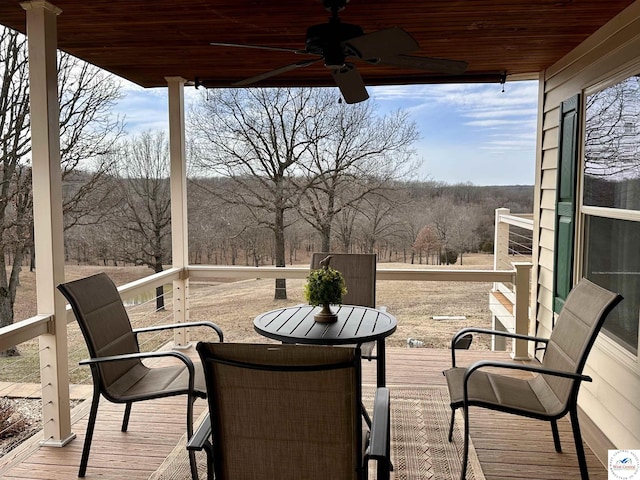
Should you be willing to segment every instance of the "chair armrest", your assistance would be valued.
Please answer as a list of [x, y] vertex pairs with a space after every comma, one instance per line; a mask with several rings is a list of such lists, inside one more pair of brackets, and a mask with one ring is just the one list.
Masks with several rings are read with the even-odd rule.
[[135, 359], [154, 358], [170, 356], [178, 358], [186, 364], [193, 366], [192, 360], [187, 356], [181, 352], [175, 351], [155, 351], [153, 352], [140, 352], [125, 354], [109, 356], [94, 358], [84, 359], [78, 362], [81, 365], [88, 365], [107, 362], [114, 362]]
[[134, 359], [156, 358], [165, 357], [175, 357], [182, 361], [188, 369], [190, 381], [190, 389], [193, 389], [193, 384], [195, 372], [193, 361], [187, 356], [181, 352], [175, 351], [156, 351], [152, 352], [141, 352], [95, 358], [80, 360], [79, 365], [88, 365], [92, 366], [101, 363], [122, 361]]
[[371, 426], [370, 442], [367, 457], [375, 459], [388, 459], [390, 440], [390, 396], [388, 388], [377, 388], [374, 400], [372, 425]]
[[201, 423], [188, 442], [186, 446], [187, 450], [192, 451], [200, 451], [204, 449], [210, 448], [210, 444], [209, 440], [211, 437], [211, 420], [209, 415], [206, 416]]
[[514, 363], [490, 361], [478, 361], [468, 367], [467, 368], [464, 379], [465, 397], [466, 399], [466, 387], [469, 377], [477, 370], [488, 367], [499, 368], [514, 370], [526, 371], [535, 373], [544, 374], [583, 381], [592, 381], [592, 378], [586, 375], [563, 371], [528, 365]]
[[185, 365], [188, 371], [189, 380], [188, 385], [188, 389], [191, 393], [195, 388], [195, 369], [193, 361], [187, 356], [181, 352], [175, 351], [156, 351], [152, 352], [141, 352], [103, 357], [80, 360], [79, 365], [89, 365], [93, 368], [99, 363], [123, 361], [127, 360], [136, 359], [170, 357], [174, 357], [182, 361]]
[[192, 327], [205, 326], [212, 328], [218, 335], [220, 341], [223, 342], [223, 333], [220, 327], [212, 322], [204, 321], [199, 321], [197, 322], [190, 322], [170, 324], [146, 327], [134, 329], [132, 331], [136, 337], [138, 333], [152, 332], [166, 330]]
[[495, 330], [470, 327], [459, 330], [453, 337], [451, 342], [452, 362], [452, 366], [456, 367], [455, 352], [456, 350], [454, 346], [458, 339], [469, 333], [476, 333], [519, 339], [543, 343], [546, 345], [550, 339], [546, 338], [538, 337], [496, 330]]

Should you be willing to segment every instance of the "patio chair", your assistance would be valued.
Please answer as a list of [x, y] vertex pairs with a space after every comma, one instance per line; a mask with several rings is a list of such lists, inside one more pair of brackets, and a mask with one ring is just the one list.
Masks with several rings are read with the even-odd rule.
[[452, 348], [457, 349], [463, 350], [467, 350], [470, 348], [473, 338], [472, 333], [468, 333], [459, 337], [458, 337], [455, 343], [453, 343]]
[[[126, 404], [121, 430], [126, 432], [133, 402], [178, 395], [187, 395], [187, 435], [191, 437], [193, 430], [193, 403], [197, 397], [206, 398], [206, 387], [201, 366], [179, 351], [140, 352], [138, 337], [140, 333], [188, 327], [204, 326], [212, 328], [217, 334], [219, 341], [223, 341], [223, 333], [218, 326], [210, 322], [192, 322], [133, 329], [116, 286], [104, 272], [57, 286], [69, 302], [85, 339], [90, 358], [79, 363], [90, 366], [93, 379], [93, 396], [78, 476], [85, 476], [99, 402], [101, 395], [109, 401]], [[173, 365], [153, 367], [144, 364], [143, 359], [172, 357], [178, 359]], [[190, 455], [192, 472], [196, 472], [195, 455]]]
[[257, 344], [217, 344], [200, 342], [197, 347], [204, 368], [207, 385], [210, 416], [200, 426], [187, 446], [188, 450], [206, 450], [209, 480], [231, 480], [257, 478], [285, 480], [367, 479], [369, 459], [376, 459], [379, 464], [378, 479], [389, 478], [390, 465], [388, 456], [390, 437], [389, 390], [378, 387], [375, 396], [371, 431], [362, 418], [360, 348], [331, 348], [326, 346]]
[[[561, 452], [557, 421], [569, 412], [582, 480], [589, 479], [578, 419], [577, 400], [581, 381], [591, 381], [590, 377], [582, 374], [587, 357], [598, 333], [607, 315], [622, 299], [620, 295], [609, 291], [583, 278], [571, 291], [548, 339], [499, 331], [470, 328], [461, 330], [453, 338], [452, 345], [463, 335], [469, 332], [498, 335], [518, 339], [524, 339], [545, 345], [545, 353], [541, 365], [527, 365], [507, 362], [479, 361], [465, 368], [456, 366], [454, 349], [452, 348], [452, 368], [444, 372], [449, 390], [452, 410], [449, 440], [451, 442], [456, 409], [462, 408], [464, 415], [464, 439], [462, 480], [466, 475], [469, 441], [469, 407], [482, 407], [550, 422], [556, 451]], [[534, 373], [525, 377], [509, 375], [510, 371], [524, 371]]]
[[[376, 307], [376, 272], [377, 254], [357, 254], [314, 252], [312, 256], [311, 265], [311, 269], [316, 269], [321, 268], [320, 262], [329, 255], [331, 255], [330, 266], [341, 272], [345, 280], [347, 291], [343, 298], [344, 305], [356, 305], [374, 308]], [[377, 342], [368, 342], [361, 345], [362, 357], [371, 360], [377, 357], [372, 353]]]

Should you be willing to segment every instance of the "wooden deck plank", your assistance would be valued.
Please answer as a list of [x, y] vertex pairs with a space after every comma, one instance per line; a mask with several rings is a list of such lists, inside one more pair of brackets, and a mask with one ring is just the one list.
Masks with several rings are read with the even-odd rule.
[[[119, 432], [124, 406], [104, 402], [100, 405], [86, 479], [145, 480], [158, 468], [177, 443], [184, 430], [185, 399], [178, 396], [134, 404], [128, 433]], [[578, 468], [570, 423], [564, 418], [558, 423], [564, 453], [555, 452], [549, 424], [543, 422], [477, 408], [472, 411], [471, 433], [473, 442], [487, 480], [520, 479], [534, 480], [567, 479], [579, 478]], [[41, 447], [37, 437], [24, 444], [17, 453], [13, 452], [0, 459], [0, 478], [7, 480], [66, 480], [76, 477], [86, 429], [89, 402], [85, 402], [72, 413], [73, 429], [78, 437], [63, 448]], [[442, 371], [450, 367], [451, 361], [450, 351], [424, 348], [388, 348], [387, 353], [387, 385], [391, 388], [402, 385], [427, 385], [446, 386]], [[508, 360], [506, 353], [469, 350], [458, 352], [459, 364], [465, 364], [488, 357]], [[607, 470], [587, 447], [587, 459], [591, 480], [607, 480]], [[375, 362], [363, 362], [363, 383], [375, 384]], [[206, 402], [199, 399], [195, 405], [196, 418], [205, 410]]]

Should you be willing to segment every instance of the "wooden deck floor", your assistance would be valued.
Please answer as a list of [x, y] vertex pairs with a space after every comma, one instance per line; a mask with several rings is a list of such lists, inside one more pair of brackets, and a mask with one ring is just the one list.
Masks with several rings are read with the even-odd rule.
[[[133, 480], [146, 480], [161, 464], [177, 443], [184, 429], [185, 400], [179, 398], [144, 402], [134, 405], [128, 433], [120, 432], [123, 406], [103, 402], [99, 410], [86, 479]], [[474, 408], [471, 436], [487, 480], [525, 479], [529, 480], [578, 479], [579, 475], [570, 424], [564, 418], [559, 424], [564, 453], [555, 453], [550, 429], [547, 423]], [[65, 480], [76, 478], [87, 421], [89, 402], [85, 402], [73, 412], [73, 430], [78, 436], [64, 448], [40, 447], [38, 436], [0, 459], [0, 478], [7, 480]], [[441, 372], [450, 365], [450, 352], [445, 350], [392, 348], [387, 350], [387, 384], [391, 388], [395, 385], [444, 385], [444, 378]], [[607, 470], [587, 447], [587, 458], [591, 480], [607, 480]], [[376, 383], [373, 362], [365, 362], [363, 374], [365, 383]], [[462, 353], [467, 362], [485, 357], [492, 352], [468, 351]], [[196, 416], [206, 407], [205, 401], [197, 401]], [[493, 354], [506, 359], [506, 354]]]

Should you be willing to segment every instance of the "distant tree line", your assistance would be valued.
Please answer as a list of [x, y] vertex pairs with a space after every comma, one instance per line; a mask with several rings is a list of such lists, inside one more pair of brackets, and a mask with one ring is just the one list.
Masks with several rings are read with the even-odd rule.
[[[493, 252], [495, 208], [506, 207], [517, 213], [530, 213], [533, 208], [533, 186], [475, 186], [468, 184], [448, 184], [430, 181], [397, 182], [385, 195], [366, 198], [356, 206], [345, 208], [335, 219], [329, 250], [341, 252], [377, 253], [380, 261], [428, 264], [464, 263], [464, 254], [474, 252]], [[67, 261], [82, 264], [123, 265], [145, 265], [157, 271], [159, 259], [166, 265], [170, 263], [170, 233], [169, 184], [168, 177], [161, 178], [155, 187], [142, 189], [141, 184], [150, 179], [111, 177], [114, 206], [102, 214], [102, 223], [75, 226], [66, 232]], [[275, 247], [272, 232], [268, 227], [259, 225], [242, 206], [232, 207], [208, 192], [218, 189], [224, 190], [231, 181], [223, 178], [190, 178], [188, 182], [189, 238], [189, 262], [196, 264], [259, 266], [276, 264]], [[286, 215], [287, 227], [284, 232], [287, 265], [306, 262], [310, 253], [324, 249], [322, 235], [306, 221], [299, 210], [293, 210]]]

